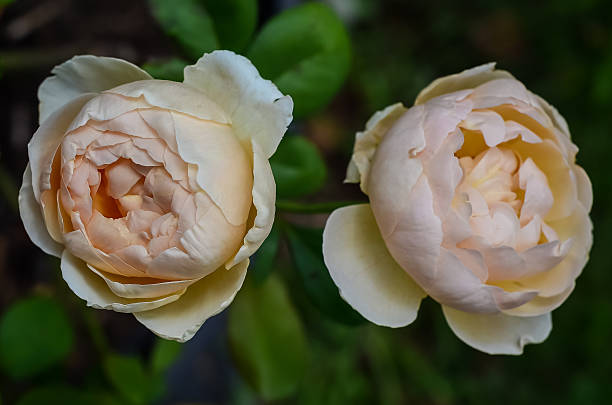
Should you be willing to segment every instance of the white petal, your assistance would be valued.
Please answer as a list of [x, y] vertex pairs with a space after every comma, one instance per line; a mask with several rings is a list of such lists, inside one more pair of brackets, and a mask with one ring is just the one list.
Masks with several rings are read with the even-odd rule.
[[184, 83], [200, 90], [219, 105], [230, 117], [232, 125], [238, 136], [244, 140], [253, 139], [263, 151], [265, 158], [269, 158], [275, 151], [292, 119], [293, 102], [290, 96], [284, 96], [271, 81], [262, 79], [257, 70], [248, 59], [232, 52], [223, 50], [204, 55], [194, 65], [186, 67], [184, 71]]
[[360, 187], [363, 192], [367, 194], [367, 182], [372, 160], [379, 144], [384, 136], [402, 114], [404, 114], [407, 110], [402, 103], [396, 103], [376, 112], [368, 121], [364, 131], [356, 134], [353, 154], [347, 170], [347, 174], [345, 182], [352, 183], [360, 183]]
[[39, 123], [43, 122], [55, 111], [71, 100], [85, 93], [98, 93], [125, 83], [141, 80], [152, 79], [149, 74], [135, 65], [123, 60], [109, 57], [100, 57], [89, 55], [79, 55], [53, 68], [51, 72], [53, 75], [44, 80], [38, 89], [39, 109]]
[[192, 338], [206, 320], [222, 311], [232, 302], [236, 294], [241, 287], [245, 277], [249, 261], [248, 259], [229, 269], [221, 268], [189, 287], [186, 293], [175, 303], [154, 310], [136, 313], [135, 318], [156, 334], [163, 338], [184, 342]]
[[103, 272], [87, 264], [88, 268], [103, 279], [114, 294], [120, 297], [127, 298], [154, 298], [173, 294], [185, 289], [192, 284], [198, 281], [198, 279], [192, 280], [160, 281], [155, 279], [126, 277]]
[[71, 122], [87, 102], [96, 96], [93, 92], [78, 96], [53, 112], [39, 127], [28, 144], [28, 154], [32, 175], [32, 187], [36, 200], [40, 202], [40, 193], [50, 188], [50, 182], [51, 168], [55, 154], [63, 139]]
[[551, 313], [533, 317], [516, 317], [503, 314], [472, 314], [443, 306], [443, 312], [450, 327], [457, 336], [464, 342], [474, 348], [489, 354], [499, 354], [520, 355], [523, 351], [523, 347], [527, 344], [543, 342], [548, 336], [552, 328]]
[[249, 156], [234, 134], [232, 127], [198, 119], [182, 114], [173, 113], [171, 114], [174, 124], [179, 155], [185, 162], [197, 165], [197, 181], [199, 185], [222, 211], [232, 225], [241, 225], [246, 222], [252, 202], [251, 192], [253, 181]]
[[62, 276], [72, 291], [83, 300], [87, 301], [87, 305], [99, 309], [107, 309], [119, 312], [125, 312], [129, 313], [149, 310], [163, 306], [177, 300], [185, 290], [182, 290], [174, 294], [155, 299], [129, 299], [120, 297], [113, 294], [103, 280], [92, 272], [83, 261], [77, 258], [65, 250], [62, 254], [61, 265]]
[[323, 255], [331, 276], [338, 287], [341, 295], [350, 305], [369, 321], [382, 326], [399, 327], [412, 323], [416, 318], [420, 303], [426, 294], [394, 260], [390, 255], [380, 234], [369, 205], [364, 204], [345, 207], [335, 210], [328, 219], [323, 235]]
[[502, 78], [514, 78], [511, 74], [502, 70], [495, 70], [495, 63], [488, 63], [464, 71], [460, 73], [451, 75], [436, 79], [424, 89], [420, 92], [415, 101], [415, 105], [422, 104], [426, 102], [430, 99], [438, 96], [460, 90], [474, 88], [489, 81]]
[[20, 215], [26, 231], [32, 242], [40, 248], [46, 253], [60, 258], [64, 247], [51, 238], [44, 221], [41, 207], [34, 197], [34, 193], [32, 187], [32, 175], [29, 163], [24, 172], [22, 185], [20, 189], [18, 198]]
[[252, 227], [248, 231], [244, 238], [243, 243], [235, 257], [225, 265], [230, 267], [249, 257], [260, 247], [271, 231], [275, 215], [275, 209], [276, 187], [272, 171], [268, 160], [267, 160], [257, 144], [253, 141], [253, 187], [252, 191], [253, 205], [256, 212]]
[[489, 147], [493, 147], [504, 141], [506, 136], [506, 126], [501, 116], [493, 111], [487, 110], [482, 111], [471, 111], [460, 125], [461, 127], [469, 130], [480, 131], [484, 138], [485, 142]]

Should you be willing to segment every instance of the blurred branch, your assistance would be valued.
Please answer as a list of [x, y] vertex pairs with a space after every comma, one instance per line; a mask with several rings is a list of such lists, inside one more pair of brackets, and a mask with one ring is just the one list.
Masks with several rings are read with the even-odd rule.
[[25, 14], [8, 23], [5, 29], [6, 36], [13, 41], [18, 41], [26, 37], [31, 33], [41, 27], [52, 21], [64, 11], [67, 4], [67, 0], [49, 0], [30, 10]]
[[312, 203], [304, 203], [293, 201], [281, 200], [277, 200], [276, 207], [280, 211], [306, 214], [325, 213], [329, 213], [338, 208], [346, 206], [365, 203], [362, 201], [338, 201], [334, 202]]

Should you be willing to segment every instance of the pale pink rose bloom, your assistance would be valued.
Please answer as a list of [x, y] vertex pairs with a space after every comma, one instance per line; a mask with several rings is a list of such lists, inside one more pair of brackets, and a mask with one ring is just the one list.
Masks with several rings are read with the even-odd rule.
[[25, 171], [19, 197], [20, 213], [26, 229], [33, 242], [46, 252], [61, 258], [61, 272], [70, 288], [90, 306], [134, 314], [137, 319], [159, 336], [180, 341], [190, 340], [206, 319], [228, 306], [243, 283], [250, 257], [270, 233], [275, 211], [275, 184], [268, 160], [275, 150], [292, 118], [292, 99], [284, 95], [269, 81], [262, 79], [253, 65], [245, 58], [228, 51], [216, 51], [205, 55], [194, 65], [185, 68], [183, 83], [155, 80], [137, 66], [119, 59], [80, 55], [56, 67], [39, 88], [40, 125], [28, 146], [29, 164]]
[[588, 215], [592, 202], [591, 184], [584, 170], [575, 163], [577, 148], [571, 141], [567, 124], [558, 112], [544, 100], [530, 92], [507, 72], [494, 69], [494, 64], [488, 64], [436, 80], [419, 94], [414, 106], [408, 109], [398, 103], [376, 113], [357, 136], [346, 182], [359, 183], [371, 203], [340, 208], [332, 213], [325, 228], [323, 246], [325, 261], [342, 297], [366, 318], [377, 324], [392, 327], [406, 326], [415, 320], [421, 299], [428, 295], [441, 304], [447, 322], [458, 337], [475, 348], [491, 354], [521, 354], [525, 344], [543, 342], [551, 330], [551, 312], [567, 298], [587, 261], [592, 242], [592, 225]]

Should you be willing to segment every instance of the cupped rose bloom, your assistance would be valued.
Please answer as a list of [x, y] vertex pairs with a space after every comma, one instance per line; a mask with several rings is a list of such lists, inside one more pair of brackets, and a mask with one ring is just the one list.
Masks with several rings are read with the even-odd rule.
[[56, 67], [39, 88], [40, 125], [28, 146], [29, 160], [19, 197], [21, 217], [31, 240], [44, 251], [60, 258], [62, 275], [72, 290], [92, 307], [131, 313], [143, 324], [161, 337], [182, 341], [190, 339], [205, 321], [229, 305], [243, 282], [251, 255], [257, 250], [270, 231], [275, 213], [275, 184], [268, 160], [275, 150], [292, 118], [292, 99], [281, 94], [274, 84], [261, 78], [256, 69], [247, 59], [228, 51], [216, 51], [205, 55], [194, 65], [184, 68], [184, 83], [156, 80], [135, 65], [119, 59], [89, 56], [78, 56]]
[[592, 241], [592, 226], [588, 215], [592, 202], [591, 184], [584, 170], [575, 163], [577, 148], [571, 141], [567, 124], [557, 111], [544, 100], [530, 92], [507, 72], [494, 69], [494, 64], [488, 64], [436, 80], [419, 94], [414, 106], [408, 109], [397, 103], [374, 115], [357, 137], [346, 181], [359, 183], [363, 192], [369, 196], [370, 204], [344, 207], [333, 212], [326, 225], [323, 244], [325, 262], [344, 299], [366, 318], [379, 325], [398, 327], [410, 324], [416, 317], [420, 301], [428, 295], [441, 304], [448, 324], [460, 339], [477, 349], [492, 354], [521, 354], [525, 344], [542, 342], [551, 330], [551, 312], [567, 298], [587, 260]]

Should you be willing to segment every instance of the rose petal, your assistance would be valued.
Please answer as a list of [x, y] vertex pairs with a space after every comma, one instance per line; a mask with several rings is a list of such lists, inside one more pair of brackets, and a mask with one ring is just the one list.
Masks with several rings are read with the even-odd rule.
[[348, 167], [345, 183], [360, 183], [360, 189], [367, 195], [367, 181], [373, 157], [376, 150], [383, 137], [391, 127], [407, 110], [401, 103], [396, 103], [376, 112], [368, 121], [363, 132], [357, 132], [352, 157]]
[[220, 208], [231, 224], [240, 226], [246, 222], [252, 202], [251, 192], [253, 181], [250, 159], [247, 153], [233, 133], [233, 127], [200, 120], [183, 114], [173, 113], [172, 114], [179, 154], [184, 161], [198, 166], [197, 181], [200, 186]]
[[26, 231], [33, 243], [46, 253], [60, 258], [64, 247], [52, 239], [45, 225], [41, 208], [34, 196], [32, 185], [32, 172], [28, 163], [24, 172], [22, 185], [20, 189], [18, 198], [20, 215]]
[[185, 289], [200, 279], [187, 280], [165, 281], [161, 281], [154, 279], [144, 278], [124, 277], [103, 272], [88, 264], [87, 267], [105, 281], [108, 287], [115, 295], [125, 298], [153, 298], [165, 296], [173, 294]]
[[62, 255], [61, 262], [61, 266], [62, 276], [72, 291], [79, 297], [87, 302], [87, 306], [93, 307], [97, 309], [110, 309], [119, 312], [125, 312], [130, 313], [149, 310], [163, 306], [175, 301], [184, 293], [184, 289], [174, 294], [154, 299], [131, 299], [119, 297], [112, 293], [104, 281], [90, 270], [83, 261], [77, 258], [65, 250]]
[[421, 300], [427, 295], [394, 260], [389, 253], [381, 236], [369, 205], [364, 204], [345, 207], [335, 210], [328, 219], [323, 235], [323, 255], [331, 276], [338, 287], [341, 295], [350, 305], [369, 321], [382, 326], [397, 327], [405, 326], [415, 321]]
[[233, 300], [236, 294], [241, 287], [245, 277], [249, 261], [248, 259], [227, 270], [223, 268], [219, 269], [188, 288], [186, 293], [175, 303], [151, 311], [139, 312], [135, 314], [136, 319], [160, 337], [177, 341], [184, 342], [192, 338], [205, 321], [225, 309]]
[[516, 317], [503, 314], [474, 314], [456, 310], [443, 305], [444, 315], [451, 329], [462, 341], [474, 348], [489, 354], [499, 354], [520, 355], [523, 351], [523, 347], [527, 344], [543, 342], [548, 336], [552, 328], [551, 313], [533, 317]]
[[117, 86], [121, 84], [141, 80], [152, 79], [149, 74], [132, 63], [119, 59], [107, 57], [100, 57], [89, 55], [79, 55], [53, 68], [52, 75], [43, 81], [38, 90], [39, 108], [39, 123], [43, 122], [55, 111], [73, 99], [85, 93], [97, 93]]
[[252, 138], [259, 146], [267, 160], [275, 151], [292, 119], [293, 102], [290, 96], [284, 96], [271, 81], [262, 79], [257, 70], [248, 59], [229, 51], [222, 50], [206, 54], [199, 59], [195, 65], [187, 66], [184, 70], [184, 83], [200, 90], [218, 104], [227, 113], [230, 118], [232, 126], [238, 137], [249, 144]]
[[471, 89], [489, 81], [501, 78], [514, 78], [511, 74], [502, 70], [495, 70], [495, 63], [488, 63], [464, 71], [457, 74], [442, 77], [435, 80], [419, 93], [415, 101], [415, 105], [423, 104], [432, 98], [445, 94], [464, 89]]
[[252, 195], [255, 214], [251, 213], [251, 218], [254, 215], [252, 227], [247, 232], [243, 240], [243, 244], [235, 255], [226, 265], [227, 268], [234, 266], [239, 262], [251, 256], [261, 245], [270, 233], [274, 221], [275, 209], [276, 187], [273, 174], [269, 163], [257, 144], [253, 142], [253, 184]]

